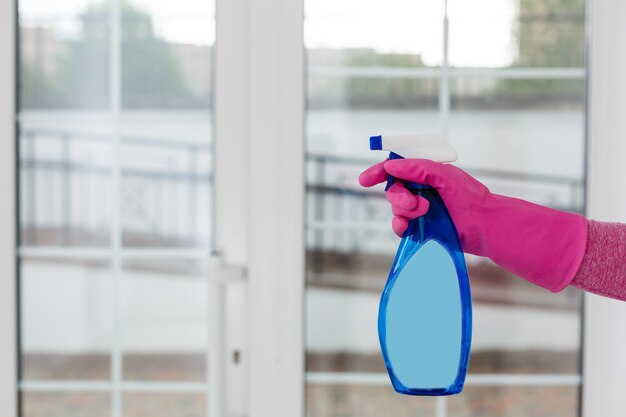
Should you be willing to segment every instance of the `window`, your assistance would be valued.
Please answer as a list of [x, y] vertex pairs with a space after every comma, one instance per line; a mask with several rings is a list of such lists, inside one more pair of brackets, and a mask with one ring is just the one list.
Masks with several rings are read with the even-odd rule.
[[382, 190], [360, 190], [356, 179], [361, 170], [385, 156], [368, 151], [369, 135], [435, 130], [441, 132], [459, 152], [458, 164], [489, 186], [491, 190], [574, 212], [584, 211], [585, 77], [584, 53], [585, 11], [583, 0], [544, 3], [536, 0], [464, 2], [457, 0], [444, 2], [395, 0], [380, 2], [305, 0], [305, 44], [307, 56], [306, 169], [307, 240], [306, 299], [306, 412], [309, 417], [396, 415], [485, 416], [548, 414], [554, 416], [576, 416], [579, 408], [581, 337], [581, 293], [569, 289], [555, 296], [525, 282], [484, 259], [467, 256], [474, 304], [474, 332], [469, 374], [463, 395], [437, 398], [399, 396], [392, 391], [380, 356], [375, 323], [379, 300], [398, 241], [390, 231], [390, 212]]
[[[20, 0], [19, 208], [21, 404], [23, 416], [64, 415], [78, 407], [90, 416], [207, 415], [220, 399], [252, 415], [297, 416], [300, 409], [300, 306], [301, 249], [306, 249], [306, 415], [312, 417], [402, 415], [577, 415], [580, 402], [580, 295], [576, 290], [551, 295], [497, 268], [487, 260], [468, 257], [475, 305], [473, 356], [464, 395], [447, 398], [403, 397], [392, 392], [380, 356], [375, 325], [379, 296], [398, 242], [389, 229], [390, 213], [381, 190], [363, 190], [356, 185], [359, 171], [384, 156], [367, 150], [370, 134], [438, 130], [459, 150], [459, 164], [497, 191], [575, 212], [584, 210], [585, 22], [583, 1], [494, 0], [481, 2], [389, 0], [385, 2], [305, 0], [306, 113], [301, 112], [300, 2], [219, 0], [221, 88], [213, 94], [215, 15], [213, 2], [121, 0], [83, 1], [48, 5], [38, 0]], [[208, 353], [215, 340], [209, 333], [215, 299], [209, 254], [217, 246], [215, 228], [238, 231], [229, 242], [250, 277], [238, 305], [227, 310], [249, 327], [229, 335], [251, 347], [248, 353], [217, 345], [217, 349], [250, 364], [225, 378], [249, 383], [220, 397]], [[301, 245], [301, 166], [306, 169], [306, 248]], [[229, 206], [214, 195], [225, 177], [230, 180]], [[245, 158], [219, 159], [213, 153], [216, 137], [228, 155], [242, 154]], [[304, 161], [299, 138], [302, 116], [306, 120]], [[229, 211], [227, 221], [212, 221], [220, 209]], [[283, 395], [281, 403], [266, 400]], [[267, 262], [280, 254], [280, 262]]]

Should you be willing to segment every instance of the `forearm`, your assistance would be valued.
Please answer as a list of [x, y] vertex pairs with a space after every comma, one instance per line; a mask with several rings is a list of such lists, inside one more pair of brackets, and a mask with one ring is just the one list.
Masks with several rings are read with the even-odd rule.
[[586, 250], [587, 234], [587, 220], [581, 215], [553, 209], [522, 200], [493, 194], [490, 198], [484, 200], [480, 205], [481, 215], [486, 220], [479, 222], [483, 226], [481, 242], [482, 246], [480, 255], [487, 256], [498, 265], [535, 284], [555, 292], [561, 291], [570, 284], [579, 269]]
[[592, 293], [621, 300], [626, 301], [626, 224], [599, 222], [589, 220], [588, 227], [587, 247], [580, 268], [572, 280], [571, 285]]

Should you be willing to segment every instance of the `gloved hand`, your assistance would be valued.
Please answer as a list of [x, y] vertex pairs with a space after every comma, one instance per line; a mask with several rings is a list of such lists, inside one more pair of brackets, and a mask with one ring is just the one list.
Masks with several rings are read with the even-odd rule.
[[[587, 220], [580, 215], [552, 209], [521, 200], [491, 193], [487, 187], [462, 170], [454, 166], [421, 159], [400, 159], [380, 162], [360, 174], [359, 181], [362, 186], [369, 187], [385, 181], [390, 174], [398, 179], [430, 185], [438, 190], [455, 224], [464, 252], [487, 257], [505, 269], [535, 284], [555, 292], [562, 290], [571, 282], [581, 264], [586, 247], [587, 237]], [[406, 189], [401, 181], [396, 180], [387, 192], [387, 199], [391, 203], [393, 212], [392, 229], [400, 237], [406, 229], [409, 220], [425, 214], [428, 209], [428, 201], [422, 197], [416, 196]]]

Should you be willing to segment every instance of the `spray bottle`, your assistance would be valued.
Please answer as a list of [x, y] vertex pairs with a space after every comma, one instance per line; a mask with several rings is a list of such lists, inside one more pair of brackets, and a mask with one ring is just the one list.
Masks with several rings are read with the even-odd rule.
[[[384, 360], [394, 389], [400, 393], [412, 395], [449, 395], [461, 392], [467, 371], [471, 341], [472, 315], [470, 288], [466, 264], [455, 226], [437, 190], [425, 184], [406, 182], [405, 186], [413, 193], [427, 199], [430, 204], [427, 214], [410, 221], [399, 246], [380, 301], [378, 323], [379, 339]], [[370, 149], [390, 151], [390, 159], [409, 158], [431, 159], [437, 162], [452, 162], [456, 160], [456, 151], [437, 134], [425, 134], [370, 137]], [[387, 183], [387, 189], [396, 179], [390, 176]]]

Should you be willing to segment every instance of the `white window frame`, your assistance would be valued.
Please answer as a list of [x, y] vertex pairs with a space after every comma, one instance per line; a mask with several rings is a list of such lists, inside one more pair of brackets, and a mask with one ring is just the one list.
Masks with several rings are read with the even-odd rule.
[[[623, 160], [626, 155], [626, 31], [624, 24], [626, 17], [625, 4], [611, 0], [592, 0], [589, 27], [588, 136], [587, 215], [593, 219], [626, 223], [626, 192], [624, 188], [626, 176], [626, 165]], [[583, 393], [582, 404], [584, 417], [620, 417], [626, 415], [626, 359], [626, 332], [623, 325], [626, 320], [626, 303], [585, 293], [585, 304], [583, 374]]]
[[17, 386], [17, 321], [16, 306], [17, 302], [16, 275], [16, 216], [15, 183], [16, 151], [15, 147], [16, 61], [16, 10], [14, 1], [1, 1], [0, 6], [0, 60], [2, 67], [0, 74], [0, 414], [10, 417], [17, 415], [18, 401]]
[[248, 317], [246, 415], [252, 417], [296, 417], [304, 414], [303, 290], [304, 286], [304, 176], [303, 147], [304, 89], [303, 2], [290, 0], [217, 0], [216, 112], [217, 148], [218, 155], [216, 169], [218, 250], [223, 251], [227, 262], [247, 266], [248, 275]]

